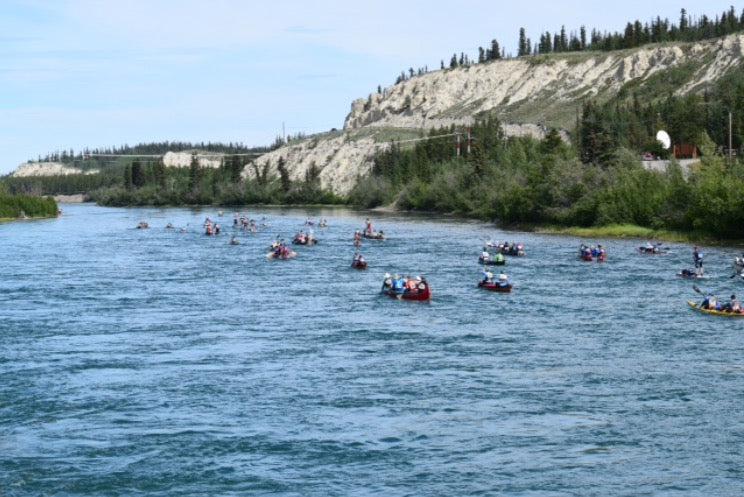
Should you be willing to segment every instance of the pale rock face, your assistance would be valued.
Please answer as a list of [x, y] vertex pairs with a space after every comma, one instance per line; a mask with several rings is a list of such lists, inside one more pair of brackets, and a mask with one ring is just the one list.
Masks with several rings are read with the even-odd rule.
[[[415, 77], [386, 89], [383, 95], [376, 93], [367, 98], [354, 101], [344, 124], [346, 130], [368, 127], [404, 127], [429, 129], [452, 125], [467, 125], [474, 114], [491, 111], [494, 115], [513, 113], [533, 101], [543, 99], [553, 102], [571, 102], [583, 97], [618, 91], [624, 84], [637, 79], [645, 80], [659, 71], [688, 62], [699, 62], [699, 68], [693, 83], [679, 89], [678, 94], [685, 94], [701, 84], [714, 80], [732, 66], [740, 63], [744, 52], [744, 34], [734, 34], [722, 39], [686, 45], [656, 45], [629, 52], [598, 53], [588, 58], [584, 56], [540, 59], [526, 58], [497, 61], [450, 70], [438, 71]], [[705, 59], [708, 54], [714, 54], [713, 62]]]
[[[163, 157], [163, 162], [166, 167], [171, 167], [186, 168], [191, 166], [192, 154], [188, 152], [167, 152]], [[201, 167], [219, 168], [225, 155], [216, 153], [212, 154], [207, 154], [199, 153], [197, 156], [197, 161]]]
[[88, 170], [84, 171], [80, 169], [68, 166], [61, 163], [51, 162], [34, 162], [32, 163], [25, 163], [18, 166], [11, 176], [16, 177], [43, 176], [69, 175], [74, 174], [94, 174], [98, 173], [98, 170]]
[[278, 167], [279, 159], [283, 158], [287, 166], [290, 180], [300, 182], [305, 180], [307, 173], [314, 163], [318, 169], [321, 187], [341, 194], [348, 193], [356, 183], [358, 176], [366, 174], [372, 165], [373, 153], [388, 145], [384, 143], [376, 143], [371, 139], [348, 140], [346, 136], [338, 136], [333, 138], [321, 140], [309, 139], [293, 145], [286, 146], [261, 156], [245, 167], [242, 174], [243, 178], [256, 179], [256, 171], [263, 175], [264, 168], [268, 166], [267, 173], [268, 177], [275, 178], [279, 176]]

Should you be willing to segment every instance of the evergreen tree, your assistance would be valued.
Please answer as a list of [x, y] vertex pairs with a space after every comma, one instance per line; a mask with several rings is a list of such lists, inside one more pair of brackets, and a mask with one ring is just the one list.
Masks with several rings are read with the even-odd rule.
[[568, 50], [568, 39], [566, 33], [565, 26], [561, 26], [560, 39], [560, 52], [564, 52]]
[[192, 154], [192, 158], [190, 163], [188, 181], [188, 191], [194, 192], [200, 183], [202, 174], [201, 167], [197, 158], [196, 154]]
[[135, 188], [139, 188], [145, 185], [145, 176], [142, 167], [142, 165], [138, 159], [136, 159], [132, 162], [131, 169], [131, 183]]
[[489, 60], [496, 60], [501, 59], [501, 50], [498, 42], [495, 38], [491, 42], [490, 56]]
[[291, 181], [289, 177], [289, 173], [286, 167], [286, 162], [284, 158], [280, 156], [278, 163], [277, 168], [280, 174], [280, 178], [282, 190], [287, 194], [291, 189]]
[[129, 189], [133, 189], [135, 187], [134, 186], [132, 178], [132, 168], [131, 164], [127, 164], [124, 169], [124, 182], [125, 188]]
[[162, 189], [166, 187], [166, 169], [162, 158], [159, 158], [155, 164], [155, 179], [158, 187]]
[[582, 25], [580, 29], [580, 50], [582, 51], [586, 50], [587, 46], [586, 29], [584, 25]]
[[526, 56], [530, 54], [529, 48], [527, 44], [527, 39], [526, 35], [525, 28], [521, 27], [519, 30], [518, 53], [518, 57]]

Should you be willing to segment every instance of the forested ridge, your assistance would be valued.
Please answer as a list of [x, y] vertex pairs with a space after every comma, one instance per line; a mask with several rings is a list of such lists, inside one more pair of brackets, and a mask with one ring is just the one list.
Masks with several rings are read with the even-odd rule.
[[[607, 32], [595, 28], [589, 29], [584, 25], [572, 30], [567, 30], [565, 26], [552, 33], [548, 31], [539, 34], [538, 38], [534, 39], [529, 36], [525, 28], [519, 28], [516, 57], [526, 57], [554, 53], [568, 53], [601, 51], [605, 52], [643, 47], [651, 44], [673, 42], [693, 42], [714, 39], [744, 30], [744, 8], [739, 14], [732, 5], [729, 9], [713, 17], [702, 15], [698, 18], [691, 17], [685, 8], [681, 9], [676, 23], [660, 16], [644, 23], [639, 20], [627, 22], [623, 31]], [[452, 54], [447, 63], [442, 58], [439, 69], [460, 67], [497, 60], [513, 58], [513, 54], [507, 52], [495, 37], [485, 47], [479, 46], [477, 50], [478, 55], [473, 57], [463, 52]], [[413, 67], [401, 72], [396, 80], [396, 84], [429, 71], [427, 66], [414, 71]]]

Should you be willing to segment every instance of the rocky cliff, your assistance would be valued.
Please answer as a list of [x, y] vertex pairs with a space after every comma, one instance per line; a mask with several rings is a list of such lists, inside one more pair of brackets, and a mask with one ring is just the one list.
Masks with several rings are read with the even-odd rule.
[[53, 162], [30, 162], [19, 165], [11, 175], [15, 177], [42, 176], [70, 175], [73, 174], [93, 174], [98, 173], [98, 170], [92, 170], [84, 171], [78, 168], [67, 166], [61, 163]]
[[[354, 183], [354, 177], [368, 173], [374, 152], [385, 146], [385, 142], [375, 141], [375, 130], [389, 136], [392, 129], [427, 129], [453, 125], [466, 125], [479, 115], [492, 114], [502, 120], [507, 135], [532, 135], [541, 138], [548, 127], [569, 128], [575, 123], [580, 101], [588, 97], [600, 100], [608, 98], [630, 82], [641, 85], [651, 77], [671, 68], [686, 65], [692, 67], [689, 78], [676, 91], [678, 95], [699, 91], [733, 67], [741, 63], [744, 52], [744, 34], [735, 34], [725, 38], [691, 44], [670, 44], [646, 46], [639, 49], [615, 52], [572, 53], [494, 61], [461, 68], [442, 70], [415, 77], [353, 102], [344, 126], [345, 137], [318, 138], [282, 148], [259, 158], [256, 162], [259, 168], [266, 166], [274, 176], [278, 159], [283, 156], [292, 179], [302, 179], [311, 162], [322, 168], [321, 184], [339, 194], [347, 193]], [[366, 130], [364, 141], [352, 139], [362, 128]], [[244, 174], [249, 177], [255, 175], [253, 168], [247, 168]]]

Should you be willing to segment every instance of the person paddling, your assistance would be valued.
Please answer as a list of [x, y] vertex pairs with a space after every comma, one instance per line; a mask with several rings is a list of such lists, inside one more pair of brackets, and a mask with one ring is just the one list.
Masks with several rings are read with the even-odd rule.
[[699, 277], [703, 276], [703, 252], [698, 246], [694, 246], [693, 254], [693, 258], [695, 270], [695, 276]]
[[730, 298], [730, 301], [722, 306], [722, 310], [729, 312], [736, 313], [742, 313], [740, 303], [733, 293]]

